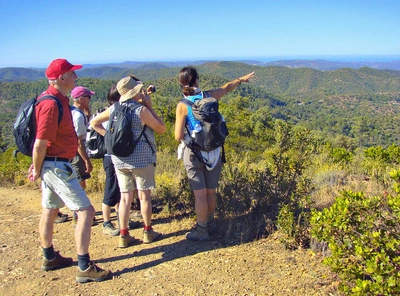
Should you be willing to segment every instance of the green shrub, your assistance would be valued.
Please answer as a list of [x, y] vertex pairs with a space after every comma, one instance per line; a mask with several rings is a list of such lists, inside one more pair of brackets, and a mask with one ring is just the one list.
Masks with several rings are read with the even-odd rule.
[[0, 181], [19, 185], [23, 185], [30, 181], [27, 178], [28, 174], [28, 170], [32, 162], [32, 158], [19, 153], [14, 157], [13, 153], [15, 148], [11, 148], [0, 154]]
[[[330, 257], [325, 258], [324, 262], [343, 279], [339, 288], [346, 294], [363, 295], [396, 295], [400, 293], [400, 197], [397, 193], [395, 196], [386, 193], [382, 196], [366, 197], [361, 192], [343, 191], [332, 206], [320, 212], [314, 210], [311, 219], [311, 233], [317, 240], [327, 242], [331, 253]], [[393, 173], [393, 175], [400, 176], [400, 172]]]
[[331, 153], [330, 151], [330, 156], [334, 161], [334, 163], [339, 163], [348, 164], [352, 162], [353, 158], [353, 154], [345, 149], [346, 148], [332, 148]]

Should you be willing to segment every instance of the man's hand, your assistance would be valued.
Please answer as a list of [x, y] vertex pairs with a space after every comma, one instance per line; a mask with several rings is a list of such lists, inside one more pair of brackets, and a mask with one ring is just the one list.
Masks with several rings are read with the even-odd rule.
[[91, 173], [93, 169], [92, 163], [91, 163], [90, 159], [87, 161], [85, 161], [86, 171], [84, 172], [88, 173]]
[[32, 163], [28, 171], [28, 179], [33, 182], [37, 181], [38, 180], [40, 176], [40, 171], [39, 173], [37, 172], [36, 171], [34, 167], [34, 163], [33, 165]]

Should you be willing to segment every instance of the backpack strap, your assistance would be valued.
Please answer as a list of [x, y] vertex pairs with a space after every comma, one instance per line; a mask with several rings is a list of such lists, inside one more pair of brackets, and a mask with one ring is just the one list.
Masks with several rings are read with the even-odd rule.
[[140, 139], [143, 135], [145, 139], [151, 150], [154, 155], [155, 151], [150, 142], [145, 132], [145, 131], [147, 127], [147, 125], [144, 125], [144, 126], [141, 133], [138, 138], [137, 141], [138, 143]]
[[183, 98], [179, 101], [186, 105], [190, 107], [192, 107], [192, 106], [194, 103], [188, 99], [187, 98]]
[[87, 126], [89, 122], [89, 120], [85, 113], [81, 110], [78, 108], [74, 106], [71, 106], [70, 109], [72, 111], [76, 111], [80, 113], [83, 117], [84, 118], [84, 122], [85, 126]]
[[208, 91], [204, 91], [203, 93], [202, 91], [202, 96], [203, 98], [207, 98], [211, 96], [209, 92]]
[[45, 95], [40, 98], [36, 100], [35, 105], [36, 106], [42, 101], [51, 99], [55, 100], [58, 106], [59, 111], [58, 124], [60, 124], [63, 114], [63, 109], [62, 105], [60, 101], [56, 96], [50, 95]]

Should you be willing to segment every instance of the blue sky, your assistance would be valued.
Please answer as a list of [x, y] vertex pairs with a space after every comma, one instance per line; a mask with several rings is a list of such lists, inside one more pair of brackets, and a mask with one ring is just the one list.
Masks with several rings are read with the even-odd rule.
[[94, 63], [136, 61], [172, 61], [214, 59], [221, 60], [310, 58], [368, 56], [400, 56], [400, 0], [289, 0], [285, 1], [257, 0], [222, 0], [180, 1], [176, 0], [150, 1], [99, 0], [95, 1], [75, 0], [63, 1], [33, 0], [2, 0], [0, 4], [0, 67], [45, 67], [53, 59], [63, 57], [74, 63]]

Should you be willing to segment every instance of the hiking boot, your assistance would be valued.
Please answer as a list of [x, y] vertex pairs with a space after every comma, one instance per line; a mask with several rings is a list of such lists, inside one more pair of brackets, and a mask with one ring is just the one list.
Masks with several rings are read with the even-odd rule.
[[59, 254], [59, 250], [55, 252], [56, 255], [54, 259], [50, 260], [44, 259], [41, 269], [46, 271], [58, 269], [70, 266], [73, 262], [73, 259], [68, 257], [64, 257]]
[[94, 262], [90, 262], [89, 266], [86, 270], [82, 271], [78, 266], [78, 270], [76, 278], [76, 282], [80, 283], [93, 282], [98, 282], [106, 280], [111, 278], [112, 274], [110, 270], [104, 270], [96, 265]]
[[144, 231], [143, 242], [144, 244], [150, 243], [160, 238], [161, 237], [161, 233], [156, 232], [152, 229], [150, 230]]
[[125, 248], [131, 245], [141, 244], [139, 243], [141, 242], [137, 239], [131, 236], [129, 235], [131, 234], [127, 234], [127, 235], [119, 237], [119, 243], [118, 247], [121, 248]]
[[103, 224], [103, 234], [111, 236], [115, 236], [119, 235], [120, 232], [119, 229], [115, 228], [112, 222], [107, 222], [109, 223]]
[[143, 218], [141, 212], [137, 210], [133, 210], [132, 212], [131, 210], [130, 217], [130, 218], [135, 219], [141, 219]]
[[207, 222], [208, 232], [209, 235], [212, 235], [217, 230], [217, 226], [215, 220], [214, 220], [210, 222]]
[[68, 219], [68, 214], [63, 214], [60, 212], [59, 211], [54, 221], [54, 223], [63, 223], [67, 221]]
[[193, 231], [186, 233], [186, 239], [190, 241], [207, 241], [209, 240], [208, 227], [201, 227], [200, 225], [196, 224], [196, 228]]

